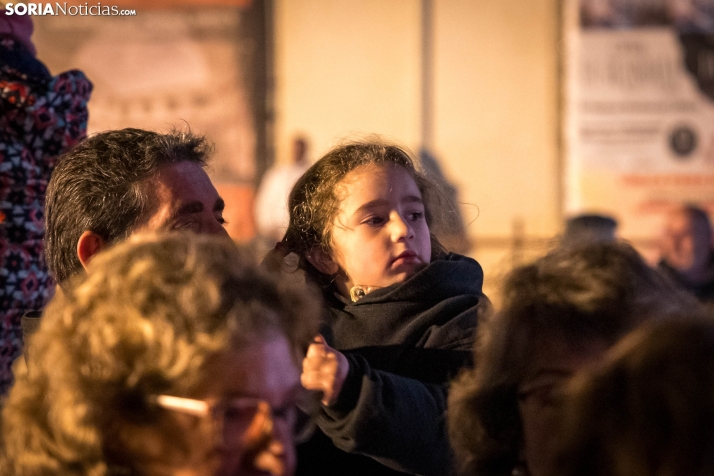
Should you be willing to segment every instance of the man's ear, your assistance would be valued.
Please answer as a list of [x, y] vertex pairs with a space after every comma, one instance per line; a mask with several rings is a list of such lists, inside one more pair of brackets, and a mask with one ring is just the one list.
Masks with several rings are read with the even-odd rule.
[[89, 230], [85, 230], [78, 240], [77, 247], [77, 254], [80, 262], [85, 269], [86, 269], [89, 262], [92, 257], [106, 247], [107, 245], [106, 241], [99, 235]]
[[319, 271], [324, 274], [329, 275], [336, 274], [339, 270], [339, 266], [326, 252], [319, 248], [315, 248], [307, 253], [306, 259]]

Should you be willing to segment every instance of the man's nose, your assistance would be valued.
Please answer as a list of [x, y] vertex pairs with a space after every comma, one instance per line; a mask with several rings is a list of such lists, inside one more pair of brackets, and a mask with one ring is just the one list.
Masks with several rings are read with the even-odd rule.
[[221, 222], [218, 221], [215, 217], [211, 217], [208, 221], [207, 225], [204, 227], [204, 231], [206, 234], [222, 236], [229, 236], [227, 231]]

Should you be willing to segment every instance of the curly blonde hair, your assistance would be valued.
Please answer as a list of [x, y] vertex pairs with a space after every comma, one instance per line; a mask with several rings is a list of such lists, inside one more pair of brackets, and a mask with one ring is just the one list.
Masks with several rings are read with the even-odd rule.
[[[30, 340], [26, 375], [19, 376], [3, 408], [0, 473], [19, 476], [60, 475], [115, 475], [113, 454], [126, 462], [132, 459], [118, 453], [113, 433], [119, 421], [152, 425], [158, 411], [148, 397], [161, 392], [188, 396], [198, 383], [207, 360], [228, 349], [243, 346], [252, 339], [279, 333], [287, 338], [298, 362], [317, 331], [320, 305], [317, 294], [308, 289], [292, 289], [261, 272], [229, 239], [181, 234], [135, 238], [93, 258], [86, 275], [76, 277], [62, 294], [55, 297], [46, 309], [40, 329]], [[141, 469], [123, 466], [121, 474], [142, 474]]]

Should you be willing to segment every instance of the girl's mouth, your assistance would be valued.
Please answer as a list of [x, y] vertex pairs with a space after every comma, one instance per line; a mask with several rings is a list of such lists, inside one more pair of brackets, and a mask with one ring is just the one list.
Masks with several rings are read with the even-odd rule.
[[406, 264], [411, 264], [415, 263], [420, 262], [420, 260], [416, 252], [410, 250], [406, 250], [400, 254], [390, 262], [390, 267], [394, 268]]

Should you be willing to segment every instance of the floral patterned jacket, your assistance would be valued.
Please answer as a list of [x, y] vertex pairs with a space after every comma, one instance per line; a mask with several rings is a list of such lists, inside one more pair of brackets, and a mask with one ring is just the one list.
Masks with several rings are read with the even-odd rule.
[[85, 137], [88, 116], [87, 103], [93, 86], [81, 71], [69, 71], [55, 76], [22, 45], [10, 36], [0, 35], [0, 396], [6, 392], [12, 381], [11, 364], [22, 351], [20, 319], [25, 312], [42, 308], [52, 292], [54, 285], [45, 264], [43, 240], [44, 230], [44, 204], [46, 188], [57, 157]]

